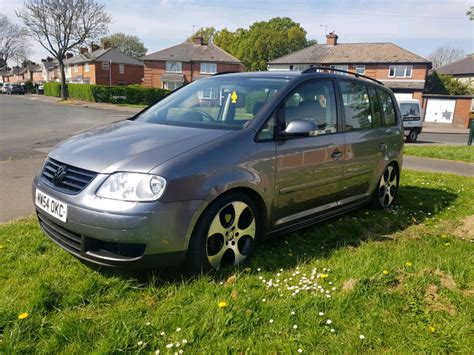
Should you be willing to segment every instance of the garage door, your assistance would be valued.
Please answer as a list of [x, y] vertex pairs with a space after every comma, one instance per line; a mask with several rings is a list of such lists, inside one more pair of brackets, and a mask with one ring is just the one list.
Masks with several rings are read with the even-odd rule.
[[428, 98], [427, 103], [425, 117], [425, 122], [448, 123], [452, 123], [453, 119], [456, 101], [455, 99], [436, 99]]
[[397, 101], [402, 100], [414, 99], [413, 98], [413, 94], [411, 93], [394, 93], [395, 97], [396, 97]]

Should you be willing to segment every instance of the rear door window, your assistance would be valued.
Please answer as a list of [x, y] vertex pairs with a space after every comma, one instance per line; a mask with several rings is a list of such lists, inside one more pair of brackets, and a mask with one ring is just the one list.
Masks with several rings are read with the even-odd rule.
[[392, 126], [396, 124], [396, 113], [394, 103], [391, 97], [387, 92], [383, 90], [377, 89], [381, 103], [383, 115], [383, 120], [384, 126]]
[[374, 87], [368, 86], [369, 97], [371, 109], [372, 114], [373, 128], [378, 128], [382, 126], [382, 116], [381, 107], [377, 93]]
[[370, 103], [366, 85], [350, 81], [340, 81], [339, 83], [341, 90], [345, 116], [345, 131], [349, 131], [363, 129], [368, 129], [372, 128], [372, 116]]

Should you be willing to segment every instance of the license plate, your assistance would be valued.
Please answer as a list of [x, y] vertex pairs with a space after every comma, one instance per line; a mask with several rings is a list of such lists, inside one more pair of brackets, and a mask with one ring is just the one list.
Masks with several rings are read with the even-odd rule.
[[62, 221], [62, 222], [66, 222], [67, 218], [67, 204], [61, 202], [37, 189], [35, 196], [35, 204], [41, 209], [46, 212], [50, 215]]

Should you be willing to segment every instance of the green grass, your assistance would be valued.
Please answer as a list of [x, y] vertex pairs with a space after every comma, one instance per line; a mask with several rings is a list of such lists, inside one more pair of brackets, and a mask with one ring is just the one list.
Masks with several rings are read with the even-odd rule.
[[149, 105], [137, 104], [114, 104], [117, 106], [133, 108], [137, 108], [142, 109], [146, 108]]
[[474, 163], [474, 146], [461, 146], [439, 145], [405, 145], [404, 149], [404, 153], [407, 155], [430, 158], [444, 159]]
[[[132, 352], [151, 353], [158, 349], [163, 353], [175, 353], [177, 341], [184, 352], [201, 353], [247, 352], [254, 353], [324, 352], [471, 352], [474, 347], [472, 315], [474, 311], [473, 292], [474, 244], [459, 229], [462, 221], [474, 214], [474, 179], [459, 176], [403, 171], [398, 204], [388, 211], [362, 209], [307, 229], [265, 242], [246, 265], [236, 270], [229, 269], [190, 279], [175, 271], [135, 274], [119, 273], [86, 266], [51, 242], [42, 234], [33, 217], [0, 227], [0, 353], [42, 352], [47, 353]], [[267, 287], [268, 281], [298, 283], [305, 274], [309, 280], [314, 269], [315, 279], [330, 295], [302, 290], [294, 296], [284, 287]], [[29, 312], [27, 319], [17, 319], [22, 312]], [[227, 301], [227, 307], [219, 308], [217, 303]], [[166, 344], [176, 344], [168, 350]]]

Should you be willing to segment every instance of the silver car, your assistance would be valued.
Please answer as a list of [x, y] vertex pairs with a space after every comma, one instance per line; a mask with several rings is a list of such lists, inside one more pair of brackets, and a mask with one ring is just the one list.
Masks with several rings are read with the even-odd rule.
[[394, 203], [399, 182], [404, 138], [399, 109], [392, 92], [373, 80], [311, 68], [302, 72], [264, 72], [215, 75], [184, 86], [128, 120], [107, 125], [75, 136], [61, 143], [51, 151], [33, 183], [33, 199], [41, 228], [54, 242], [79, 258], [99, 265], [132, 268], [183, 265], [193, 271], [217, 269], [225, 265], [239, 265], [249, 256], [258, 242], [268, 237], [290, 232], [370, 203], [379, 208], [387, 208]]

